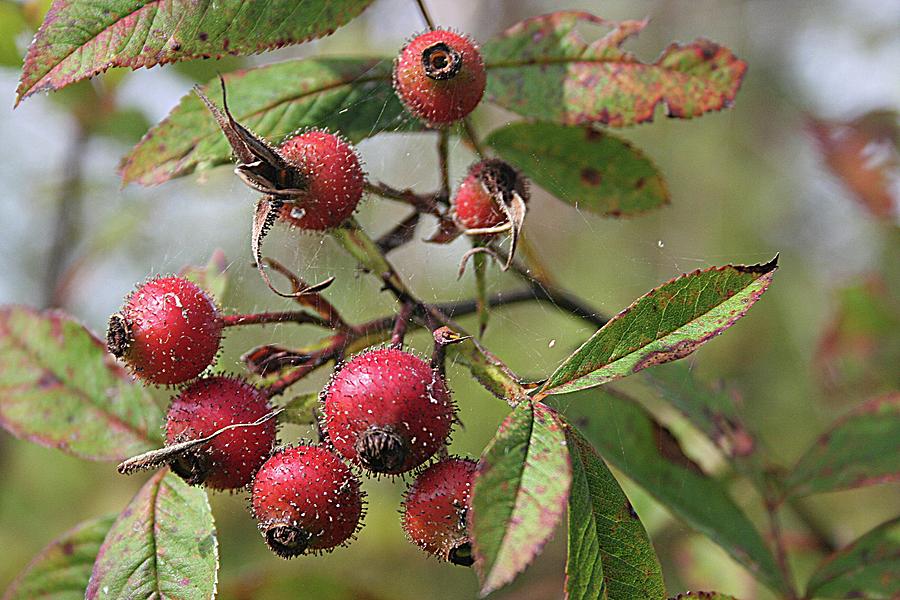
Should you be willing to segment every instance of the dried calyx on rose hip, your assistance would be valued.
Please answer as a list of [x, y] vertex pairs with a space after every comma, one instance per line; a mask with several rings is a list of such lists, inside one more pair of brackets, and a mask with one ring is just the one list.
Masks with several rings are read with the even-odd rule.
[[529, 199], [528, 180], [506, 162], [496, 159], [488, 159], [473, 164], [452, 200], [453, 216], [457, 223], [467, 231], [488, 234], [509, 229], [512, 224], [511, 218], [515, 219], [516, 204], [520, 202], [523, 206]]
[[287, 203], [280, 209], [279, 219], [303, 229], [320, 231], [337, 227], [353, 214], [362, 197], [365, 178], [359, 157], [354, 147], [340, 136], [321, 130], [314, 129], [290, 137], [280, 147], [278, 151], [288, 164], [297, 169], [301, 188], [305, 193], [293, 202]]
[[404, 473], [424, 463], [446, 444], [455, 418], [455, 409], [446, 381], [425, 361], [411, 353], [395, 348], [383, 348], [364, 352], [354, 357], [341, 367], [323, 393], [322, 410], [322, 427], [329, 441], [344, 458], [373, 472], [394, 475]]
[[447, 125], [468, 115], [480, 102], [486, 86], [486, 72], [482, 57], [476, 45], [468, 37], [446, 30], [433, 30], [414, 37], [401, 51], [394, 63], [393, 76], [394, 88], [404, 105], [411, 113], [431, 126], [437, 127]]
[[182, 277], [163, 277], [147, 281], [128, 296], [121, 311], [110, 318], [107, 335], [107, 348], [116, 357], [122, 359], [135, 375], [148, 382], [159, 384], [179, 384], [196, 377], [212, 363], [219, 349], [223, 325], [220, 313], [210, 296], [196, 284]]
[[474, 561], [471, 544], [467, 528], [467, 516], [472, 485], [477, 463], [471, 459], [450, 457], [433, 464], [421, 472], [407, 490], [404, 498], [401, 517], [403, 528], [409, 540], [431, 555], [458, 565], [471, 566]]
[[170, 468], [188, 483], [222, 490], [241, 488], [249, 484], [257, 470], [271, 454], [276, 440], [276, 424], [274, 419], [267, 419], [255, 425], [271, 412], [271, 406], [267, 395], [260, 389], [238, 378], [221, 376], [198, 379], [174, 398], [168, 410], [166, 421], [166, 442], [170, 445], [206, 437], [228, 426], [238, 424], [254, 424], [225, 430], [204, 444], [190, 448], [170, 464]]
[[270, 549], [283, 558], [291, 558], [299, 555], [327, 551], [347, 543], [359, 529], [364, 503], [359, 481], [335, 453], [321, 446], [300, 445], [279, 450], [266, 461], [255, 476], [252, 489], [252, 512]]

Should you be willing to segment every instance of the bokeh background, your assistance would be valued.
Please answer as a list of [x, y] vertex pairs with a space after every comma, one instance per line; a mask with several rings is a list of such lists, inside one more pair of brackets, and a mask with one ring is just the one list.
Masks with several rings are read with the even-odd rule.
[[[706, 36], [730, 47], [751, 66], [734, 108], [691, 121], [665, 120], [619, 132], [642, 148], [658, 165], [671, 186], [672, 206], [637, 218], [616, 221], [577, 211], [538, 191], [525, 227], [532, 245], [557, 278], [603, 313], [613, 314], [656, 285], [679, 273], [714, 264], [763, 262], [779, 251], [781, 268], [771, 289], [745, 320], [688, 359], [699, 378], [725, 382], [740, 393], [742, 415], [766, 443], [773, 464], [788, 467], [832, 420], [868, 397], [898, 385], [898, 237], [896, 210], [867, 204], [828, 169], [810, 119], [847, 122], [869, 112], [900, 107], [900, 4], [875, 0], [764, 1], [686, 0], [578, 2], [457, 0], [429, 2], [435, 21], [486, 40], [524, 17], [562, 8], [581, 8], [611, 19], [652, 18], [650, 26], [627, 47], [650, 61], [671, 41]], [[0, 0], [0, 187], [0, 302], [62, 307], [99, 332], [137, 281], [205, 262], [217, 247], [225, 251], [231, 283], [224, 305], [239, 312], [290, 307], [267, 290], [249, 263], [249, 227], [253, 195], [225, 167], [151, 188], [122, 187], [115, 172], [120, 157], [192, 87], [220, 71], [308, 55], [392, 54], [423, 24], [411, 0], [381, 0], [330, 38], [246, 59], [203, 61], [133, 72], [115, 71], [53, 95], [34, 97], [11, 109], [22, 55], [48, 3]], [[402, 484], [384, 480], [366, 482], [370, 503], [365, 528], [352, 546], [324, 557], [281, 561], [267, 552], [240, 495], [213, 494], [221, 553], [220, 598], [235, 598], [473, 598], [478, 588], [472, 571], [431, 561], [404, 540], [397, 514]], [[0, 434], [0, 590], [52, 538], [88, 517], [120, 511], [145, 478], [119, 476], [112, 465], [88, 463]], [[749, 600], [773, 597], [716, 546], [672, 519], [665, 509], [622, 478], [662, 558], [670, 592], [711, 588]], [[541, 377], [593, 331], [549, 306], [521, 305], [494, 313], [484, 343], [525, 376]], [[338, 277], [328, 296], [351, 320], [385, 314], [393, 305], [329, 240], [279, 229], [266, 242], [266, 251], [313, 280], [332, 273]], [[900, 485], [887, 484], [810, 498], [801, 504], [807, 520], [838, 546], [898, 513]], [[426, 192], [438, 184], [432, 136], [386, 134], [360, 144], [371, 177]], [[455, 281], [456, 264], [465, 247], [413, 243], [391, 256], [424, 299], [455, 300], [473, 295], [471, 276]], [[478, 455], [507, 410], [458, 370], [450, 372], [464, 426], [454, 434], [453, 452]], [[496, 598], [560, 598], [566, 534], [561, 529], [533, 567]], [[239, 355], [254, 344], [312, 342], [318, 332], [285, 325], [229, 332], [218, 370], [240, 371]], [[727, 467], [677, 415], [662, 413], [689, 454], [711, 472], [728, 476]], [[785, 524], [794, 564], [802, 578], [822, 559], [803, 524], [789, 513]], [[370, 199], [360, 211], [359, 221], [377, 235], [406, 214], [405, 207]], [[866, 146], [872, 161], [894, 161], [887, 198], [900, 198], [896, 158], [887, 142]], [[452, 179], [458, 181], [473, 158], [461, 144], [452, 143]], [[474, 118], [482, 134], [512, 115], [482, 107]], [[762, 524], [752, 489], [736, 480], [735, 497]], [[515, 289], [517, 281], [492, 269], [491, 288]], [[323, 383], [324, 373], [296, 390], [313, 391]], [[289, 442], [309, 432], [287, 428], [281, 437]], [[896, 116], [877, 121], [896, 134]], [[427, 351], [426, 338], [412, 336], [412, 345]], [[425, 237], [433, 223], [425, 222], [416, 237]]]

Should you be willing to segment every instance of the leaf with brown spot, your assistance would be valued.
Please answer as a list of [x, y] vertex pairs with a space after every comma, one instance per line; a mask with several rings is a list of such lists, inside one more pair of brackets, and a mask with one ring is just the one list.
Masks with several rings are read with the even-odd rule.
[[216, 2], [189, 0], [55, 0], [28, 50], [17, 92], [17, 103], [36, 92], [54, 90], [103, 72], [112, 67], [128, 67], [134, 69], [199, 58], [221, 57], [227, 54], [253, 54], [328, 35], [363, 11], [372, 0], [220, 0]]
[[900, 392], [894, 392], [867, 401], [839, 420], [812, 445], [785, 479], [784, 485], [787, 495], [793, 497], [895, 481], [900, 481], [900, 454], [897, 449], [900, 438]]
[[[687, 44], [670, 44], [654, 63], [644, 63], [620, 47], [622, 43], [642, 30], [648, 21], [613, 22], [580, 11], [562, 11], [524, 20], [483, 45], [483, 53], [489, 74], [485, 98], [521, 115], [569, 125], [601, 123], [613, 126], [625, 126], [652, 120], [656, 107], [663, 104], [669, 117], [688, 118], [729, 107], [737, 94], [747, 66], [727, 48], [701, 37]], [[574, 31], [576, 27], [586, 23], [610, 28], [608, 34], [589, 44]]]
[[211, 599], [215, 595], [218, 560], [218, 549], [215, 527], [206, 492], [199, 488], [189, 486], [175, 475], [165, 469], [153, 476], [138, 492], [112, 525], [99, 551], [84, 598], [90, 600], [107, 598]]
[[83, 522], [53, 541], [40, 551], [10, 585], [2, 596], [2, 600], [61, 600], [65, 598], [83, 598], [99, 549], [114, 520], [114, 514]]
[[78, 322], [60, 311], [39, 312], [25, 307], [0, 307], [0, 425], [15, 436], [89, 460], [118, 461], [162, 444], [160, 425], [163, 421], [163, 414], [145, 388], [131, 378], [106, 351], [105, 345]]
[[900, 516], [876, 527], [849, 545], [828, 557], [818, 568], [809, 581], [806, 597], [841, 598], [866, 598], [872, 600], [891, 600], [900, 597]]
[[664, 205], [669, 202], [669, 194], [662, 176], [650, 160], [626, 141], [606, 133], [583, 127], [569, 127], [546, 122], [518, 122], [493, 131], [484, 142], [496, 150], [501, 157], [523, 171], [533, 181], [561, 200], [577, 208], [609, 216], [632, 216]]
[[848, 122], [831, 121], [810, 117], [808, 127], [829, 170], [838, 177], [856, 201], [868, 211], [872, 216], [892, 222], [900, 212], [900, 200], [895, 183], [900, 175], [900, 115], [891, 111], [875, 111]]

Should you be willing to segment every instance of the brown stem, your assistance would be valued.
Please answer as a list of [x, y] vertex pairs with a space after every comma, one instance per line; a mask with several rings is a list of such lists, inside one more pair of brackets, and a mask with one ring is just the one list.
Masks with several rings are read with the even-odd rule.
[[449, 133], [447, 129], [440, 129], [438, 140], [437, 150], [438, 150], [439, 167], [441, 179], [441, 188], [440, 197], [448, 201], [450, 197], [449, 162]]
[[468, 141], [472, 148], [481, 160], [485, 158], [485, 152], [478, 139], [475, 133], [474, 128], [469, 117], [465, 117], [462, 121], [462, 125]]
[[223, 325], [227, 327], [250, 325], [256, 325], [289, 322], [299, 324], [311, 324], [326, 328], [330, 328], [330, 324], [318, 315], [314, 315], [303, 311], [284, 311], [280, 312], [267, 312], [248, 314], [228, 315], [222, 316]]
[[406, 218], [375, 241], [381, 252], [385, 254], [411, 241], [412, 241], [416, 227], [420, 219], [420, 212], [413, 212]]
[[425, 5], [423, 0], [416, 0], [419, 10], [426, 24], [430, 30], [434, 30], [435, 26], [434, 22], [431, 17], [428, 10]]
[[437, 198], [440, 194], [418, 194], [409, 189], [405, 189], [401, 190], [380, 182], [375, 183], [367, 182], [365, 185], [367, 192], [392, 200], [408, 204], [413, 207], [419, 212], [433, 215], [439, 217], [443, 216], [443, 212], [439, 207]]
[[396, 348], [402, 347], [407, 328], [415, 306], [413, 302], [405, 302], [401, 307], [394, 323], [391, 338], [391, 345]]
[[63, 166], [63, 178], [60, 183], [56, 201], [56, 217], [51, 236], [52, 243], [46, 260], [47, 267], [44, 273], [44, 305], [48, 307], [61, 307], [66, 303], [63, 294], [65, 289], [63, 277], [66, 265], [70, 263], [72, 249], [78, 239], [78, 222], [83, 202], [83, 173], [85, 149], [90, 135], [80, 125], [66, 153]]
[[786, 600], [800, 600], [793, 581], [793, 576], [788, 561], [788, 557], [785, 542], [778, 518], [778, 510], [777, 503], [767, 499], [765, 503], [770, 525], [770, 530], [773, 540], [775, 551], [776, 562], [784, 580], [787, 590]]

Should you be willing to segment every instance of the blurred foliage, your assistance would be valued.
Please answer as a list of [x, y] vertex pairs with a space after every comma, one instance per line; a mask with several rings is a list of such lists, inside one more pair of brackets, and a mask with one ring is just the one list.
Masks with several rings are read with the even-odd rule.
[[[855, 95], [853, 83], [822, 89], [804, 79], [802, 66], [833, 57], [832, 40], [855, 40], [849, 63], [861, 77], [877, 80], [869, 48], [889, 46], [884, 8], [863, 2], [783, 3], [616, 0], [603, 5], [604, 17], [622, 19], [652, 16], [652, 24], [628, 47], [648, 60], [672, 39], [692, 39], [701, 34], [729, 44], [752, 67], [733, 110], [687, 123], [665, 120], [623, 133], [655, 163], [669, 184], [671, 206], [630, 220], [611, 220], [567, 208], [536, 189], [526, 229], [537, 253], [556, 278], [603, 311], [614, 313], [660, 281], [707, 264], [763, 261], [782, 250], [780, 280], [746, 322], [688, 360], [689, 367], [700, 379], [725, 381], [741, 400], [736, 406], [742, 425], [757, 433], [775, 466], [788, 467], [841, 415], [878, 392], [897, 388], [899, 268], [896, 212], [870, 219], [871, 203], [858, 204], [861, 187], [847, 182], [809, 123], [872, 124], [863, 115], [878, 104], [895, 109], [898, 98], [881, 85], [875, 98]], [[242, 311], [290, 307], [264, 292], [247, 257], [250, 199], [224, 168], [187, 182], [152, 189], [122, 188], [113, 171], [118, 158], [191, 87], [246, 64], [311, 54], [391, 53], [422, 24], [406, 0], [382, 0], [337, 36], [262, 58], [194, 61], [147, 72], [116, 71], [2, 113], [3, 253], [2, 302], [34, 303], [40, 292], [65, 145], [80, 131], [92, 141], [83, 149], [88, 179], [78, 238], [68, 250], [64, 305], [98, 331], [133, 283], [153, 272], [174, 272], [186, 264], [205, 264], [215, 247], [238, 259], [226, 267], [231, 279], [223, 304]], [[475, 597], [478, 584], [470, 571], [431, 561], [404, 540], [395, 510], [403, 486], [391, 481], [370, 481], [365, 535], [340, 554], [285, 562], [270, 557], [247, 513], [242, 495], [212, 495], [222, 561], [220, 598], [383, 599]], [[4, 588], [41, 548], [84, 519], [122, 510], [146, 478], [118, 476], [110, 465], [88, 463], [0, 434], [0, 549], [0, 588]], [[785, 509], [784, 529], [798, 578], [808, 578], [828, 550], [810, 532], [812, 526], [830, 547], [841, 547], [898, 513], [900, 485], [885, 484], [802, 499]], [[647, 494], [626, 483], [626, 492], [645, 522], [663, 563], [668, 590], [716, 589], [744, 600], [773, 597], [725, 552], [681, 524]], [[546, 307], [521, 305], [494, 313], [484, 343], [525, 376], [543, 376], [594, 331]], [[330, 242], [277, 230], [269, 244], [294, 267], [317, 262], [310, 276], [335, 272], [339, 279], [328, 294], [349, 319], [378, 316], [390, 305]], [[360, 145], [370, 173], [393, 184], [432, 188], [432, 142], [426, 136], [386, 136]], [[424, 298], [444, 300], [472, 296], [472, 280], [452, 283], [458, 249], [414, 246], [396, 251], [395, 260]], [[478, 453], [506, 413], [506, 408], [455, 367], [450, 373], [464, 425], [454, 435], [453, 452]], [[485, 39], [520, 18], [555, 8], [555, 2], [432, 3], [437, 20]], [[0, 2], [0, 83], [11, 107], [22, 52], [50, 1]], [[681, 414], [659, 409], [663, 422], [679, 439], [689, 459], [718, 474], [742, 505], [752, 505], [756, 492], [727, 469], [713, 448]], [[496, 598], [556, 598], [563, 588], [566, 537], [560, 530], [533, 567]], [[264, 343], [311, 344], [318, 334], [286, 324], [257, 331], [231, 331], [220, 363], [225, 370], [238, 370], [237, 357], [248, 348]], [[367, 227], [381, 231], [405, 212], [382, 202], [368, 202], [358, 217]], [[486, 108], [474, 116], [483, 132], [508, 122], [508, 114]], [[451, 147], [454, 178], [460, 177], [473, 157], [463, 146]], [[489, 291], [515, 288], [515, 282], [490, 269]], [[896, 195], [896, 162], [887, 155], [884, 179]], [[298, 425], [281, 431], [286, 442], [312, 433]], [[848, 154], [858, 170], [864, 143]], [[426, 349], [427, 336], [416, 334], [410, 343]], [[296, 392], [314, 392], [324, 375]], [[622, 386], [638, 394], [639, 380]], [[154, 394], [161, 403], [170, 393], [159, 389]], [[762, 527], [765, 515], [750, 513]]]

